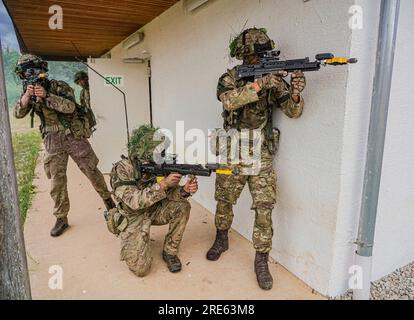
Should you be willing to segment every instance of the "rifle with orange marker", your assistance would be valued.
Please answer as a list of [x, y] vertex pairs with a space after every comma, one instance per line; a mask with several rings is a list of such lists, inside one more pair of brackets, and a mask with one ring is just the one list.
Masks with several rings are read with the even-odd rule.
[[319, 71], [321, 67], [330, 65], [334, 66], [354, 64], [359, 61], [355, 58], [337, 58], [331, 53], [327, 53], [317, 54], [315, 57], [315, 61], [311, 61], [309, 57], [302, 59], [285, 60], [285, 61], [279, 59], [280, 51], [271, 51], [262, 53], [259, 64], [244, 64], [237, 67], [237, 73], [240, 78], [254, 77], [252, 78], [257, 79], [274, 72], [281, 71], [293, 72], [296, 70], [300, 70], [304, 72], [315, 71]]

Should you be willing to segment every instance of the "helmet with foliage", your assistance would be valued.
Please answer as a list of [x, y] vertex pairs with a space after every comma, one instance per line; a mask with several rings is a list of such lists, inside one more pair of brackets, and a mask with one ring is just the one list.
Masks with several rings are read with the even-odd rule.
[[241, 60], [246, 56], [260, 53], [272, 50], [276, 47], [274, 41], [269, 38], [267, 34], [267, 30], [264, 28], [250, 28], [245, 30], [240, 34], [235, 37], [231, 42], [229, 47], [231, 57], [236, 57], [236, 59]]
[[76, 83], [77, 84], [79, 80], [85, 79], [88, 80], [88, 76], [87, 72], [83, 71], [80, 71], [76, 73], [74, 77], [74, 83]]
[[155, 128], [150, 125], [143, 125], [133, 131], [130, 140], [128, 147], [129, 154], [130, 158], [144, 162], [149, 161], [154, 161], [154, 151], [161, 153], [168, 147], [169, 143], [168, 138], [159, 131], [159, 128]]
[[16, 63], [15, 69], [15, 73], [19, 76], [20, 79], [24, 79], [26, 78], [25, 73], [27, 70], [32, 69], [41, 70], [45, 72], [49, 71], [48, 70], [48, 63], [38, 56], [31, 54], [22, 54]]

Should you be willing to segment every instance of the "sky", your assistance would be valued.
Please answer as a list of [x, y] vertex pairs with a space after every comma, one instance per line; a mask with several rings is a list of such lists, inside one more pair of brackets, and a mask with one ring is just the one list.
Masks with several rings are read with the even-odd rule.
[[15, 49], [19, 50], [18, 43], [15, 34], [14, 30], [13, 25], [4, 6], [2, 1], [0, 1], [0, 35], [1, 39], [2, 47], [6, 47]]

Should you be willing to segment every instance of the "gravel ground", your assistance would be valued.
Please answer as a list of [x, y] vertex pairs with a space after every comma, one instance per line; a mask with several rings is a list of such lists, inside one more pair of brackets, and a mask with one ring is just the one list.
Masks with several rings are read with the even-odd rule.
[[[372, 283], [371, 292], [371, 300], [414, 300], [414, 262], [402, 268], [397, 270], [389, 275], [379, 280]], [[352, 300], [352, 292], [349, 292], [339, 297], [335, 298], [337, 300]]]

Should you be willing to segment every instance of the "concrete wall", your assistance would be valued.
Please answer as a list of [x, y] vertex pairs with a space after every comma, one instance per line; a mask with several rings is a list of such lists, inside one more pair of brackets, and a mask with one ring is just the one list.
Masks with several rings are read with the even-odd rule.
[[[221, 106], [214, 96], [218, 77], [237, 61], [229, 61], [228, 48], [230, 35], [241, 31], [247, 20], [247, 26], [265, 26], [282, 51], [282, 58], [312, 57], [319, 52], [333, 52], [339, 55], [349, 55], [351, 40], [351, 30], [348, 26], [348, 10], [354, 1], [331, 1], [321, 0], [304, 3], [300, 0], [288, 1], [217, 0], [212, 2], [191, 14], [184, 14], [181, 2], [143, 28], [146, 36], [144, 43], [126, 52], [120, 44], [111, 51], [113, 58], [141, 56], [144, 49], [151, 54], [153, 84], [154, 124], [173, 130], [175, 126], [173, 119], [185, 121], [186, 129], [197, 128], [204, 130], [221, 126]], [[305, 93], [306, 107], [303, 117], [297, 120], [290, 120], [280, 113], [276, 112], [275, 121], [283, 133], [280, 150], [275, 164], [278, 174], [278, 205], [274, 213], [275, 234], [272, 255], [282, 264], [314, 288], [325, 294], [329, 291], [330, 270], [333, 256], [339, 193], [341, 156], [348, 68], [332, 68], [308, 75], [308, 87]], [[251, 200], [246, 188], [235, 210], [236, 216], [234, 227], [247, 238], [251, 237], [254, 214], [250, 210]], [[213, 213], [215, 208], [213, 179], [203, 179], [199, 194], [194, 198]]]

